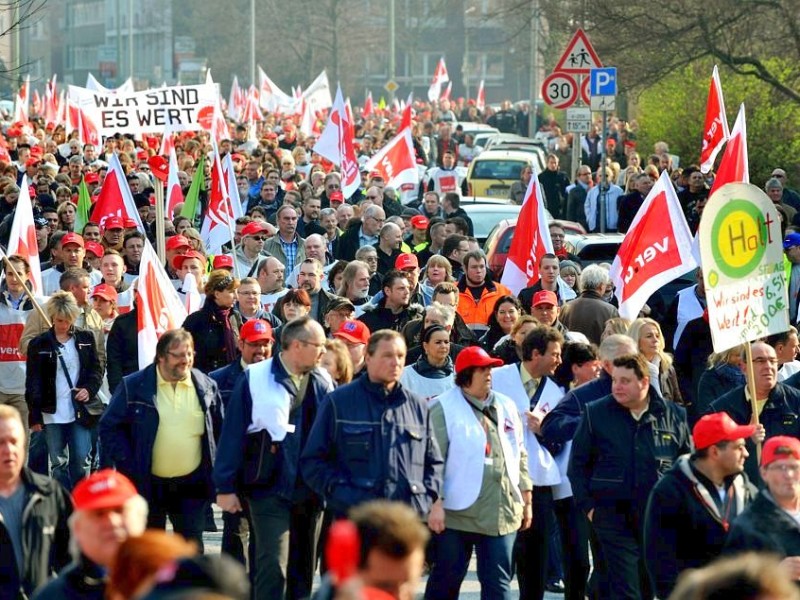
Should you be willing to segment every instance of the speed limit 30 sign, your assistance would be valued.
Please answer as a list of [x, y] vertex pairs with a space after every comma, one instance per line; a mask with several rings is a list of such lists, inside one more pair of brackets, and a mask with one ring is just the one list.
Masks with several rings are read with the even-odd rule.
[[573, 105], [576, 101], [579, 93], [578, 86], [574, 78], [571, 74], [563, 72], [554, 72], [547, 77], [543, 82], [541, 91], [544, 102], [556, 109], [564, 109]]

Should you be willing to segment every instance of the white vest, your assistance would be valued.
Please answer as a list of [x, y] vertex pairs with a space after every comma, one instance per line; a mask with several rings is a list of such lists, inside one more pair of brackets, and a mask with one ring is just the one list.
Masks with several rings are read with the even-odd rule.
[[18, 348], [24, 326], [30, 311], [15, 310], [4, 304], [0, 304], [0, 392], [7, 394], [25, 394], [26, 366], [26, 357], [20, 354]]
[[[535, 486], [553, 486], [561, 483], [562, 477], [557, 464], [551, 454], [538, 441], [535, 434], [526, 426], [525, 431], [525, 443], [528, 454], [528, 466], [529, 474]], [[522, 383], [519, 370], [520, 364], [513, 364], [492, 369], [493, 380], [492, 389], [505, 395], [512, 399], [516, 406], [522, 422], [526, 423], [525, 414], [531, 410], [528, 395]], [[537, 402], [536, 409], [546, 414], [554, 408], [564, 397], [564, 391], [549, 378], [545, 382], [545, 387]]]
[[262, 306], [266, 312], [273, 312], [274, 307], [278, 300], [288, 293], [289, 288], [284, 288], [282, 291], [276, 292], [268, 294], [262, 294], [260, 297]]
[[247, 434], [263, 430], [267, 430], [274, 442], [282, 441], [288, 433], [294, 433], [294, 425], [290, 424], [290, 413], [292, 401], [292, 397], [285, 387], [278, 383], [274, 378], [272, 372], [272, 363], [280, 358], [274, 357], [252, 365], [246, 371], [252, 402], [252, 421], [247, 430]]
[[454, 385], [454, 375], [439, 379], [435, 379], [423, 377], [411, 365], [404, 367], [401, 377], [400, 383], [406, 388], [421, 396], [428, 402], [440, 395], [453, 389]]
[[[470, 404], [463, 395], [460, 388], [454, 388], [437, 398], [442, 407], [446, 423], [449, 446], [445, 462], [443, 492], [443, 507], [448, 510], [463, 510], [473, 505], [478, 498], [483, 480], [486, 440], [486, 433], [482, 424], [477, 418]], [[518, 503], [523, 500], [519, 489], [520, 471], [520, 451], [523, 445], [522, 425], [513, 402], [503, 394], [494, 393], [494, 403], [498, 419], [498, 431], [507, 474], [513, 486], [514, 493]]]

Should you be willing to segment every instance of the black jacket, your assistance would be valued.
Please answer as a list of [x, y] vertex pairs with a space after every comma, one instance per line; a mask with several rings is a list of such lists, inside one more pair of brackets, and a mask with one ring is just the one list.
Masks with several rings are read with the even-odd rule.
[[[238, 349], [233, 357], [226, 352], [224, 341], [224, 325], [214, 312], [216, 305], [208, 296], [202, 308], [186, 317], [182, 327], [192, 334], [195, 354], [194, 367], [205, 373], [221, 368], [239, 356]], [[234, 339], [238, 341], [240, 329], [243, 323], [241, 316], [236, 309], [231, 309], [228, 319]]]
[[712, 484], [694, 468], [690, 456], [686, 455], [679, 458], [677, 463], [655, 486], [650, 496], [645, 517], [644, 540], [647, 567], [658, 598], [668, 598], [680, 573], [688, 568], [701, 568], [715, 559], [721, 554], [730, 526], [752, 501], [758, 492], [743, 473], [728, 478], [725, 483], [727, 494], [725, 503], [721, 508], [715, 501], [716, 490], [709, 489]]
[[400, 256], [401, 252], [399, 249], [394, 249], [391, 254], [387, 254], [379, 247], [379, 243], [372, 246], [376, 249], [378, 260], [377, 273], [383, 276], [391, 270], [395, 269], [396, 258]]
[[381, 498], [406, 502], [421, 515], [426, 515], [441, 493], [444, 463], [433, 429], [426, 402], [398, 383], [388, 394], [382, 385], [373, 383], [364, 375], [328, 394], [322, 402], [301, 458], [301, 471], [306, 483], [327, 501], [329, 509], [337, 516], [344, 516], [350, 507], [365, 501]]
[[[99, 425], [99, 436], [102, 449], [101, 460], [103, 466], [114, 467], [131, 479], [139, 492], [145, 499], [150, 499], [152, 471], [153, 448], [159, 424], [159, 417], [156, 405], [157, 385], [156, 365], [152, 364], [140, 371], [125, 377], [115, 391]], [[221, 401], [216, 383], [210, 378], [197, 369], [191, 369], [191, 378], [198, 396], [199, 406], [205, 416], [205, 430], [203, 435], [201, 468], [206, 478], [208, 497], [213, 498], [213, 486], [211, 480], [211, 471], [216, 451], [216, 441], [221, 424]]]
[[[766, 439], [783, 435], [795, 437], [800, 437], [800, 391], [789, 384], [790, 379], [782, 383], [777, 383], [769, 395], [768, 400], [760, 414], [760, 423], [764, 426], [766, 433]], [[752, 415], [751, 404], [746, 399], [744, 391], [746, 387], [742, 386], [727, 393], [711, 403], [708, 413], [724, 411], [737, 423], [741, 425], [750, 424]], [[747, 449], [750, 454], [745, 463], [745, 470], [750, 480], [757, 483], [761, 481], [755, 444], [748, 438], [747, 443]]]
[[692, 451], [692, 442], [683, 407], [666, 401], [650, 387], [649, 408], [638, 421], [610, 395], [588, 404], [573, 441], [568, 473], [577, 506], [585, 514], [597, 506], [613, 507], [626, 506], [643, 516], [649, 494], [657, 482], [672, 466], [678, 457]]
[[135, 305], [130, 312], [118, 316], [114, 321], [108, 335], [106, 343], [107, 359], [107, 377], [109, 389], [112, 394], [123, 377], [139, 370], [138, 357], [138, 310]]
[[474, 236], [474, 225], [472, 220], [469, 216], [467, 212], [461, 207], [450, 213], [446, 214], [446, 219], [454, 218], [459, 217], [465, 220], [467, 224], [468, 228], [468, 236]]
[[10, 537], [4, 525], [0, 522], [0, 598], [16, 599], [30, 597], [34, 591], [42, 586], [70, 561], [69, 546], [70, 534], [67, 521], [72, 511], [72, 503], [69, 495], [62, 486], [53, 479], [33, 472], [26, 467], [20, 472], [25, 495], [22, 525], [23, 561], [21, 581]]
[[238, 379], [244, 371], [241, 359], [237, 358], [225, 367], [216, 370], [209, 373], [209, 377], [217, 384], [222, 404], [223, 414], [223, 418], [233, 389]]
[[352, 223], [339, 238], [338, 246], [335, 252], [335, 259], [342, 260], [350, 261], [355, 260], [355, 255], [360, 246], [359, 236], [361, 225], [361, 220], [354, 220]]
[[36, 594], [35, 600], [105, 600], [106, 574], [104, 569], [81, 554], [78, 560], [71, 563], [58, 573], [58, 577], [52, 580]]
[[415, 304], [411, 304], [400, 312], [396, 314], [385, 307], [385, 298], [383, 298], [376, 304], [371, 304], [367, 306], [358, 320], [362, 322], [369, 328], [370, 332], [374, 332], [383, 329], [390, 329], [396, 331], [401, 332], [408, 322], [423, 315], [424, 310], [422, 306]]
[[[31, 426], [43, 424], [42, 413], [56, 413], [56, 381], [57, 369], [62, 369], [58, 356], [58, 344], [52, 329], [31, 340], [27, 352], [26, 385], [26, 401], [30, 410], [29, 422]], [[80, 364], [80, 371], [77, 380], [73, 382], [74, 387], [87, 389], [90, 399], [94, 399], [102, 384], [103, 369], [98, 359], [94, 333], [84, 330], [74, 329], [72, 333], [76, 346]]]
[[777, 505], [767, 490], [761, 490], [749, 507], [743, 512], [733, 525], [729, 533], [724, 550], [725, 554], [750, 551], [773, 553], [778, 555], [781, 559], [790, 556], [800, 556], [800, 525], [787, 513]]

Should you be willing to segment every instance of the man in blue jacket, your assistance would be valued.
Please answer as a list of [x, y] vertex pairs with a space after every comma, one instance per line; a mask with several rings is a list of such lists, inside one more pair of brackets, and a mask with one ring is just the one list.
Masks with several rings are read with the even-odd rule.
[[216, 383], [197, 369], [193, 369], [194, 349], [192, 335], [182, 328], [165, 332], [157, 343], [155, 363], [122, 379], [99, 423], [103, 465], [113, 467], [129, 477], [149, 505], [148, 527], [165, 529], [167, 516], [172, 523], [174, 531], [197, 542], [202, 552], [202, 535], [205, 525], [208, 502], [214, 496], [211, 474], [220, 422], [220, 399]]
[[214, 474], [218, 505], [229, 514], [243, 511], [240, 494], [246, 503], [251, 521], [255, 550], [254, 565], [254, 598], [308, 598], [311, 593], [321, 522], [322, 502], [300, 477], [298, 465], [320, 401], [334, 387], [331, 378], [317, 366], [325, 350], [326, 337], [321, 325], [307, 316], [287, 322], [282, 328], [281, 351], [277, 356], [250, 366], [237, 381], [227, 404]]
[[398, 383], [405, 364], [406, 346], [401, 333], [389, 330], [380, 330], [372, 334], [367, 347], [365, 375], [329, 394], [322, 403], [301, 459], [302, 474], [309, 486], [326, 500], [328, 508], [336, 518], [345, 516], [350, 508], [368, 500], [380, 499], [399, 500], [409, 504], [422, 516], [427, 515], [433, 502], [439, 498], [442, 483], [443, 459], [434, 436], [426, 401]]

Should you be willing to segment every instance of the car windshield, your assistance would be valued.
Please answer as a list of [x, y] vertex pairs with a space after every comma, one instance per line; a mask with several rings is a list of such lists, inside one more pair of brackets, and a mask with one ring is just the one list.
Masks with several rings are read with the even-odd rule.
[[527, 163], [523, 161], [515, 160], [477, 160], [473, 168], [472, 178], [484, 180], [489, 179], [516, 180], [520, 178], [520, 174], [522, 169]]
[[507, 206], [498, 206], [495, 210], [483, 212], [468, 212], [474, 227], [474, 234], [477, 239], [482, 241], [485, 240], [500, 220], [507, 218], [516, 218], [519, 212], [519, 207], [515, 206], [511, 207]]

